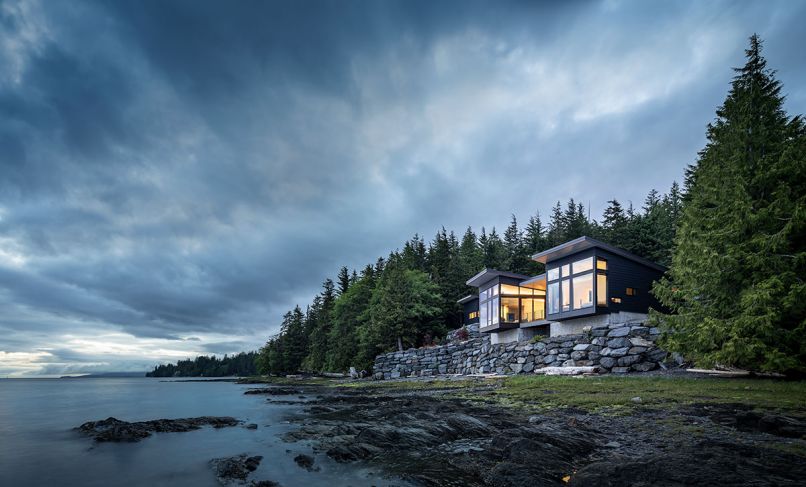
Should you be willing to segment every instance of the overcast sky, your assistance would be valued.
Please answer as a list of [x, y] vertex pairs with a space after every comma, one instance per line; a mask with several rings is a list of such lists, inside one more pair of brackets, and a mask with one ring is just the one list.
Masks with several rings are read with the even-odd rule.
[[278, 328], [281, 315], [297, 303], [304, 306], [341, 265], [360, 267], [395, 248], [416, 232], [430, 238], [442, 225], [461, 234], [468, 225], [504, 228], [513, 212], [522, 220], [571, 197], [590, 205], [596, 218], [610, 198], [640, 203], [652, 187], [665, 192], [704, 145], [704, 130], [727, 91], [733, 67], [741, 65], [748, 36], [757, 31], [765, 41], [765, 55], [784, 83], [789, 113], [806, 112], [806, 2], [557, 2], [558, 6], [532, 2], [346, 1], [319, 2], [127, 1], [109, 2], [0, 0], [0, 376], [135, 370], [203, 353], [223, 354], [258, 348]]

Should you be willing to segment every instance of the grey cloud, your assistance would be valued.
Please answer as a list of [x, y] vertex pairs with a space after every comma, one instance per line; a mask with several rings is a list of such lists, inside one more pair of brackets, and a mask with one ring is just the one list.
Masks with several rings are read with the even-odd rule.
[[23, 0], [0, 16], [0, 35], [20, 42], [0, 44], [0, 59], [19, 69], [19, 82], [0, 74], [0, 351], [19, 353], [44, 348], [60, 350], [47, 371], [77, 370], [82, 363], [139, 366], [136, 358], [73, 354], [53, 342], [66, 337], [86, 339], [109, 332], [130, 334], [132, 345], [158, 343], [179, 358], [188, 353], [228, 353], [255, 348], [277, 329], [283, 313], [297, 303], [304, 305], [341, 265], [360, 267], [397, 246], [412, 234], [433, 235], [442, 225], [455, 230], [505, 225], [511, 212], [523, 220], [538, 209], [546, 213], [554, 202], [572, 197], [591, 206], [594, 218], [611, 197], [639, 204], [650, 188], [665, 190], [704, 145], [704, 129], [726, 93], [732, 65], [740, 64], [747, 35], [757, 30], [766, 41], [769, 63], [780, 70], [792, 112], [802, 112], [806, 97], [802, 44], [805, 7], [794, 2], [750, 3], [542, 2], [237, 2], [177, 1], [48, 3]]

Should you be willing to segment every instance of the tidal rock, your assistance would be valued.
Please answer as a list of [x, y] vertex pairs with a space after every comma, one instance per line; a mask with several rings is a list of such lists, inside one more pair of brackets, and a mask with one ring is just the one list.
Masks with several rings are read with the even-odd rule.
[[309, 471], [319, 471], [319, 468], [314, 466], [314, 458], [308, 455], [302, 454], [298, 454], [294, 459], [295, 463], [299, 466]]
[[83, 434], [92, 438], [98, 442], [136, 442], [149, 436], [154, 432], [185, 432], [199, 429], [203, 426], [209, 425], [218, 428], [235, 426], [240, 423], [237, 419], [230, 417], [220, 417], [204, 416], [206, 417], [171, 419], [162, 419], [139, 422], [127, 422], [111, 417], [104, 420], [86, 422], [76, 429]]
[[263, 457], [261, 456], [250, 456], [247, 454], [241, 454], [233, 457], [221, 458], [211, 460], [210, 463], [219, 482], [223, 485], [244, 484], [249, 474], [257, 469]]
[[246, 395], [264, 394], [267, 395], [295, 395], [300, 394], [304, 391], [297, 389], [285, 387], [271, 387], [267, 388], [263, 388], [249, 389], [243, 393]]

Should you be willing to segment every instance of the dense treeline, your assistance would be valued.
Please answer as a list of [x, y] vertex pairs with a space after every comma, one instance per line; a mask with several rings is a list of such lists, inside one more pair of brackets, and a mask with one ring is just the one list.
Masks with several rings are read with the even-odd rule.
[[673, 313], [655, 317], [669, 332], [665, 346], [705, 365], [717, 364], [797, 374], [806, 374], [806, 171], [806, 126], [800, 116], [788, 117], [783, 108], [782, 86], [761, 55], [761, 41], [753, 35], [744, 68], [738, 68], [725, 102], [717, 111], [717, 119], [707, 127], [707, 146], [700, 152], [697, 162], [687, 170], [685, 203], [673, 252], [670, 273], [654, 287], [656, 295]]
[[326, 279], [320, 292], [304, 310], [298, 306], [284, 315], [280, 332], [269, 340], [259, 353], [258, 368], [263, 373], [289, 373], [299, 371], [345, 371], [351, 366], [369, 369], [375, 356], [386, 351], [435, 343], [460, 324], [461, 316], [457, 300], [475, 291], [464, 284], [469, 278], [486, 267], [532, 275], [543, 272], [542, 265], [530, 259], [532, 254], [584, 235], [597, 238], [663, 264], [670, 263], [676, 222], [682, 210], [682, 195], [676, 182], [664, 196], [653, 189], [637, 211], [630, 203], [626, 208], [616, 199], [609, 201], [600, 222], [588, 218], [586, 208], [572, 199], [564, 206], [559, 202], [553, 207], [546, 225], [539, 212], [531, 217], [522, 229], [514, 215], [501, 236], [495, 228], [477, 233], [468, 227], [461, 237], [443, 228], [428, 242], [416, 234], [399, 249], [356, 272], [342, 267], [335, 281]]
[[220, 359], [214, 356], [199, 356], [192, 360], [181, 360], [174, 364], [157, 365], [153, 371], [146, 374], [147, 377], [213, 377], [236, 376], [249, 376], [257, 374], [256, 360], [257, 352], [242, 352], [236, 355], [225, 355]]
[[398, 348], [430, 344], [460, 323], [456, 300], [474, 291], [463, 283], [484, 267], [535, 275], [544, 271], [530, 255], [583, 235], [592, 236], [669, 267], [667, 275], [653, 291], [671, 314], [653, 313], [653, 319], [668, 332], [664, 346], [704, 365], [718, 364], [773, 371], [806, 373], [806, 129], [802, 118], [786, 116], [780, 84], [760, 54], [760, 40], [753, 35], [745, 66], [737, 70], [729, 95], [707, 132], [708, 143], [695, 164], [687, 169], [684, 190], [675, 183], [666, 195], [652, 189], [639, 210], [611, 199], [599, 221], [587, 218], [585, 206], [572, 200], [554, 205], [545, 224], [538, 212], [521, 229], [514, 215], [501, 237], [494, 228], [477, 233], [469, 227], [460, 238], [442, 228], [429, 243], [417, 235], [389, 255], [357, 272], [342, 268], [335, 283], [330, 278], [304, 312], [298, 307], [285, 315], [280, 333], [268, 341], [257, 357], [261, 373], [284, 373], [298, 371], [343, 371], [349, 367], [368, 368], [376, 354]]

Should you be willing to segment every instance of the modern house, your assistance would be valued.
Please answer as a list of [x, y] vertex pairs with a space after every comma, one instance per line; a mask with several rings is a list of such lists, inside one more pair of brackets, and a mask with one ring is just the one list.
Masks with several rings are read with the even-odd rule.
[[486, 268], [468, 280], [467, 285], [478, 288], [478, 294], [466, 297], [459, 301], [463, 308], [463, 321], [467, 326], [478, 322], [480, 333], [489, 333], [493, 344], [527, 339], [537, 335], [555, 336], [578, 333], [586, 326], [604, 323], [613, 323], [644, 319], [651, 307], [659, 309], [660, 305], [650, 293], [652, 284], [664, 274], [667, 268], [613, 246], [584, 236], [534, 255], [532, 259], [545, 265], [546, 273], [534, 277]]

